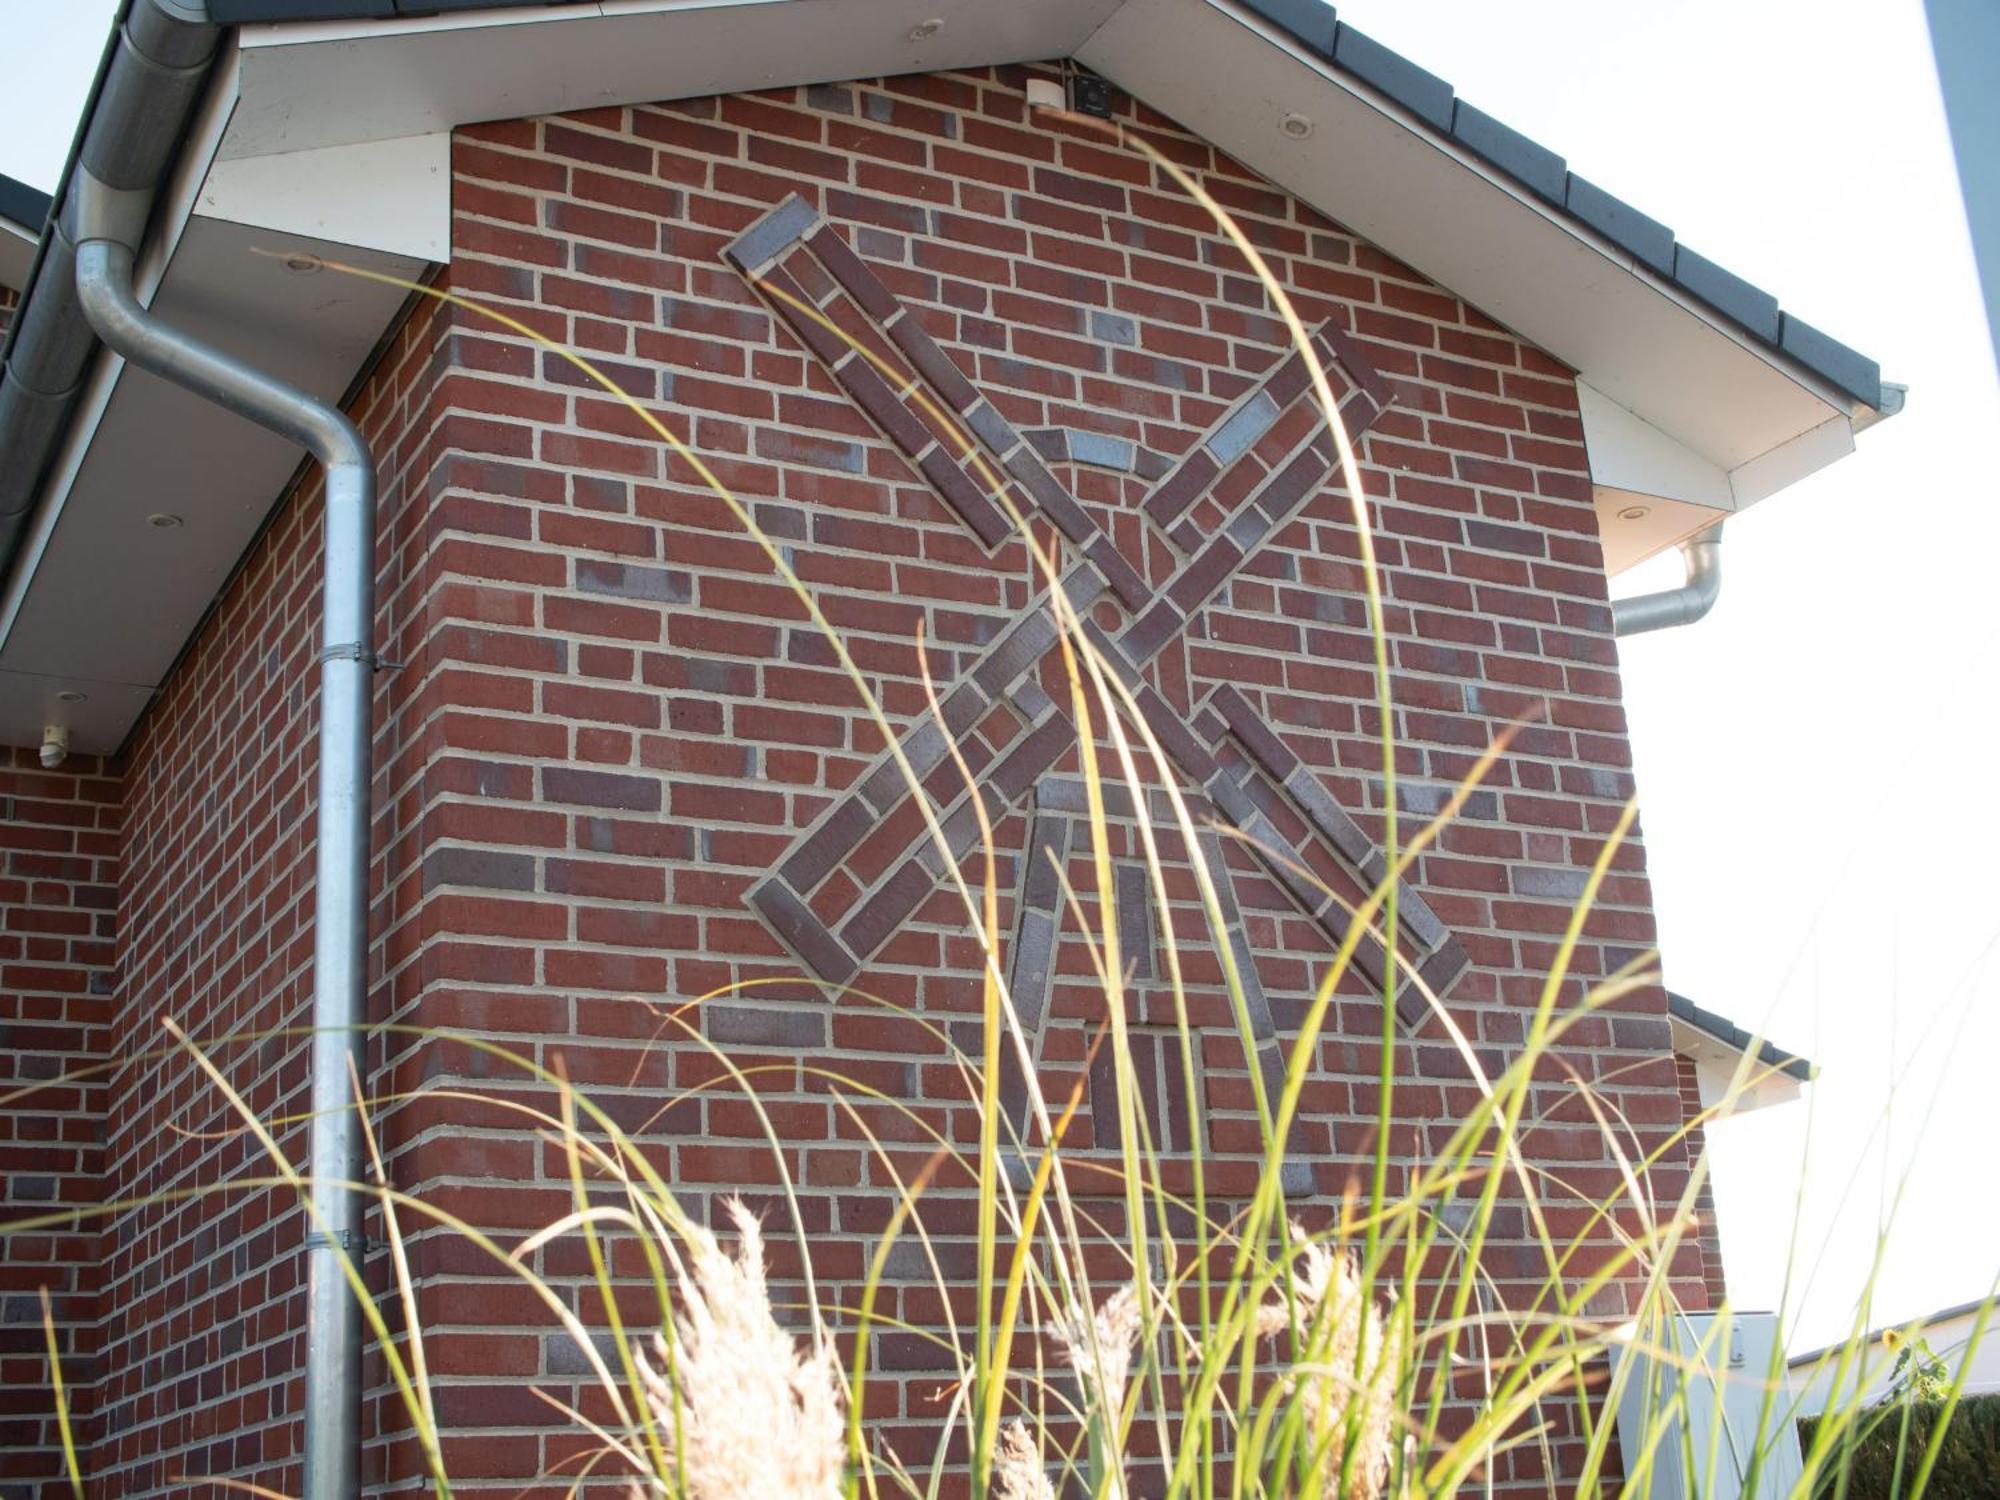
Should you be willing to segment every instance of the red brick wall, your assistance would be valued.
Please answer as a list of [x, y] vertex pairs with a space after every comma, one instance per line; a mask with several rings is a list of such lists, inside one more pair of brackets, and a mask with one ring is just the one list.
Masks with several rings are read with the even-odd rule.
[[[103, 1163], [101, 1129], [106, 1083], [100, 1071], [114, 1005], [114, 912], [119, 850], [119, 783], [114, 766], [78, 755], [53, 772], [42, 769], [34, 749], [0, 751], [0, 1222], [16, 1221], [95, 1201]], [[47, 1287], [61, 1336], [65, 1379], [80, 1391], [77, 1418], [88, 1420], [94, 1355], [97, 1225], [89, 1221], [75, 1228], [0, 1236], [0, 1492], [60, 1473], [61, 1464], [38, 1291]]]
[[[636, 1131], [701, 1212], [725, 1190], [769, 1194], [775, 1168], [752, 1115], [701, 1050], [663, 1038], [662, 1004], [799, 969], [744, 897], [880, 751], [849, 687], [736, 523], [622, 411], [523, 340], [453, 312], [407, 327], [358, 403], [385, 456], [381, 640], [404, 665], [378, 692], [376, 1016], [478, 1030], [576, 1078]], [[813, 584], [899, 725], [920, 713], [915, 632], [947, 686], [1032, 595], [1022, 544], [988, 555], [720, 256], [726, 243], [789, 192], [804, 192], [1011, 421], [1131, 439], [1177, 460], [1283, 355], [1283, 335], [1233, 251], [1132, 153], [1024, 121], [1018, 69], [478, 126], [457, 139], [453, 283], [596, 355], [714, 465]], [[1270, 255], [1307, 317], [1350, 333], [1398, 392], [1364, 452], [1385, 565], [1406, 807], [1427, 812], [1505, 720], [1538, 715], [1414, 881], [1472, 958], [1450, 1007], [1491, 1068], [1518, 1042], [1570, 904], [1632, 784], [1599, 549], [1569, 374], [1444, 292], [1155, 117], [1152, 138], [1205, 179]], [[126, 783], [118, 1073], [110, 1087], [106, 1193], [219, 1185], [263, 1169], [184, 1060], [144, 1061], [163, 1011], [201, 1035], [237, 1038], [303, 1022], [308, 991], [317, 521], [311, 484], [282, 509], [132, 744]], [[95, 1470], [114, 1493], [162, 1489], [182, 1470], [297, 1488], [298, 1213], [278, 1197], [232, 1195], [134, 1212], [106, 1235]], [[1265, 547], [1158, 668], [1159, 691], [1180, 712], [1232, 681], [1370, 835], [1380, 835], [1381, 788], [1348, 501], [1330, 489]], [[825, 1068], [868, 1081], [962, 1142], [974, 1125], [948, 1054], [915, 1024], [796, 982], [710, 1002], [696, 1024], [756, 1078], [797, 1182], [824, 1298], [848, 1294], [890, 1203], [884, 1170], [834, 1104]], [[417, 1241], [422, 1307], [460, 1488], [510, 1492], [588, 1448], [528, 1388], [579, 1397], [576, 1353], [517, 1285], [446, 1235]], [[562, 1166], [514, 1118], [448, 1092], [512, 1087], [500, 1066], [461, 1047], [397, 1039], [377, 1051], [398, 1184], [508, 1235], [545, 1223], [567, 1203]], [[1324, 1206], [1371, 1149], [1378, 1005], [1357, 983], [1338, 1005], [1301, 1136]], [[1649, 992], [1582, 1026], [1571, 1061], [1649, 1138], [1681, 1121], [1661, 996]], [[857, 982], [969, 1040], [977, 957], [949, 900], [932, 900], [871, 960]], [[1236, 880], [1280, 1031], [1289, 1032], [1329, 944], [1247, 860]], [[1404, 1043], [1396, 1155], [1407, 1162], [1438, 1146], [1474, 1095], [1453, 1048], [1431, 1027]], [[1221, 1183], [1247, 1174], [1248, 1081], [1208, 968], [1196, 967], [1213, 1166]], [[1593, 1198], [1619, 1186], [1586, 1110], [1551, 1076], [1529, 1148]], [[1598, 975], [1653, 939], [1638, 846], [1623, 851], [1577, 961]], [[1082, 945], [1062, 944], [1042, 1081], [1066, 1092], [1095, 1016]], [[885, 1435], [935, 1419], [937, 1379], [918, 1345], [886, 1335], [872, 1411]], [[1159, 582], [1174, 561], [1163, 543], [1138, 544], [1140, 480], [1064, 464], [1056, 472]], [[303, 1037], [217, 1046], [258, 1109], [298, 1108]], [[1538, 1285], [1543, 1260], [1508, 1202], [1487, 1268], [1512, 1293]], [[927, 1138], [896, 1111], [859, 1104], [903, 1174], [928, 1156]], [[926, 1200], [946, 1264], [967, 1261], [960, 1188], [942, 1183]], [[926, 1324], [939, 1315], [923, 1269], [897, 1265], [883, 1311]], [[536, 1265], [561, 1278], [583, 1272], [574, 1246], [550, 1247]], [[781, 1295], [798, 1287], [791, 1239], [773, 1227]], [[1026, 837], [1018, 811], [998, 831], [1010, 863]], [[1522, 1449], [1501, 1476], [1532, 1480], [1534, 1456]], [[385, 1460], [398, 1481], [414, 1473], [407, 1443]]]
[[[1282, 353], [1283, 335], [1233, 251], [1133, 154], [1024, 123], [1018, 71], [1006, 70], [497, 124], [459, 134], [454, 278], [600, 358], [714, 463], [815, 586], [899, 722], [920, 709], [911, 642], [920, 625], [947, 684], [1029, 597], [1031, 574], [1018, 544], [987, 560], [919, 477], [721, 258], [728, 241], [794, 190], [813, 202], [1017, 426], [1070, 425], [1181, 455]], [[479, 660], [460, 677], [430, 867], [460, 895], [440, 921], [427, 1014], [490, 1025], [544, 1064], [563, 1063], [646, 1136], [691, 1196], [769, 1184], [774, 1169], [751, 1116], [725, 1088], [664, 1104], [716, 1072], [699, 1052], [662, 1041], [661, 1004], [798, 969], [743, 901], [754, 883], [877, 755], [854, 695], [733, 521], [627, 414], [514, 336], [466, 329], [446, 398], [470, 416], [451, 597]], [[1150, 116], [1156, 140], [1206, 179], [1272, 256], [1307, 316], [1349, 330], [1400, 389], [1366, 453], [1381, 528], [1408, 806], [1426, 811], [1508, 717], [1539, 714], [1417, 882], [1475, 959], [1451, 1004], [1491, 1067], [1517, 1042], [1581, 878], [1632, 785], [1602, 568], [1569, 374], [1449, 295]], [[1162, 692], [1183, 708], [1217, 681], [1237, 681], [1342, 803], [1378, 832], [1380, 794], [1347, 502], [1330, 491], [1258, 558], [1162, 673]], [[957, 1076], [930, 1038], [860, 1003], [784, 987], [708, 1004], [706, 1034], [749, 1067], [780, 1124], [826, 1297], [848, 1287], [888, 1206], [884, 1175], [828, 1100], [830, 1066], [915, 1101], [926, 1123], [961, 1141], [974, 1129]], [[438, 1325], [467, 1349], [445, 1396], [450, 1421], [487, 1433], [481, 1473], [502, 1489], [573, 1451], [522, 1389], [533, 1379], [570, 1397], [576, 1362], [521, 1291], [495, 1276], [440, 1292]], [[526, 1149], [518, 1131], [433, 1126], [413, 1181], [449, 1181], [451, 1206], [499, 1227], [539, 1223], [561, 1203], [560, 1163]], [[1581, 1026], [1573, 1060], [1650, 1139], [1680, 1121], [1661, 998], [1653, 992]], [[1341, 1003], [1304, 1134], [1327, 1192], [1370, 1150], [1377, 1004], [1359, 992]], [[935, 899], [866, 967], [857, 986], [958, 1026], [976, 1002], [974, 951], [948, 898]], [[1247, 864], [1241, 874], [1265, 987], [1288, 1028], [1327, 943]], [[1428, 1030], [1405, 1050], [1399, 1157], [1435, 1147], [1474, 1095], [1450, 1046]], [[1552, 1079], [1530, 1149], [1593, 1197], [1619, 1186], [1589, 1115]], [[1204, 1008], [1214, 1173], [1240, 1179], [1249, 1132], [1242, 1060], [1215, 1009]], [[1579, 974], [1597, 975], [1653, 939], [1638, 846], [1624, 852], [1578, 959]], [[1063, 945], [1044, 1087], [1065, 1092], [1093, 1014], [1081, 946]], [[890, 1337], [873, 1409], [885, 1434], [936, 1417], [936, 1381], [919, 1349]], [[1505, 1208], [1488, 1266], [1510, 1291], [1534, 1287], [1543, 1264], [1516, 1203]], [[1062, 468], [1086, 504], [1124, 528], [1144, 487], [1098, 470]], [[927, 1154], [921, 1137], [889, 1109], [867, 1110], [905, 1173]], [[932, 1320], [936, 1300], [918, 1267], [888, 1289], [890, 1314]], [[944, 1254], [956, 1265], [968, 1250], [949, 1187], [931, 1194]], [[1024, 819], [1001, 822], [1003, 853], [1022, 847]]]
[[10, 288], [0, 287], [0, 336], [4, 336], [11, 325], [19, 300], [19, 295]]
[[[1706, 1308], [1719, 1308], [1727, 1296], [1727, 1290], [1713, 1190], [1712, 1167], [1698, 1191], [1694, 1205], [1699, 1223], [1696, 1248], [1700, 1258], [1700, 1277], [1706, 1298]], [[1704, 1113], [1697, 1067], [1693, 1058], [1677, 1054], [1675, 1058], [1677, 1081], [1685, 1122], [1697, 1121]], [[1700, 1160], [1707, 1151], [1705, 1126], [1696, 1122], [1685, 1136], [1685, 1154], [1690, 1162]]]

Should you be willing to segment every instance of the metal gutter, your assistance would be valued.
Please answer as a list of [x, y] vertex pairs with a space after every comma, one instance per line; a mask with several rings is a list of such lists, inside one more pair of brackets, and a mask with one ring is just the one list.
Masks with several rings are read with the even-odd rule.
[[367, 892], [372, 739], [375, 464], [365, 439], [343, 412], [156, 320], [139, 302], [132, 273], [156, 200], [203, 92], [223, 34], [198, 0], [131, 0], [121, 16], [37, 257], [30, 297], [10, 333], [0, 397], [0, 452], [29, 458], [0, 472], [0, 545], [11, 550], [101, 340], [123, 358], [306, 447], [326, 467], [312, 1017], [310, 1163], [303, 1494], [310, 1500], [356, 1500], [360, 1492], [361, 1307], [348, 1285], [344, 1264], [363, 1254], [362, 1199], [347, 1186], [363, 1177], [359, 1106], [352, 1092], [366, 1076]]
[[[0, 341], [0, 578], [9, 571], [30, 511], [82, 387], [81, 372], [68, 386], [60, 383], [63, 372], [42, 356], [24, 357], [20, 351], [55, 240], [49, 224], [55, 205], [64, 201], [81, 154], [84, 138], [95, 113], [119, 46], [124, 19], [133, 1], [124, 0], [107, 42], [83, 108], [62, 175], [43, 215], [40, 236], [13, 321]], [[62, 296], [69, 290], [65, 274], [62, 287], [51, 289], [51, 296]]]

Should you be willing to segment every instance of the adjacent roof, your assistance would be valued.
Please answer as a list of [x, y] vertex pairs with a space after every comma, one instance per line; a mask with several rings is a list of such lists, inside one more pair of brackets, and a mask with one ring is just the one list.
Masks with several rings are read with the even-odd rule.
[[51, 200], [48, 194], [0, 173], [0, 217], [38, 236], [47, 218]]
[[1686, 997], [1669, 992], [1669, 1014], [1735, 1052], [1752, 1054], [1757, 1062], [1801, 1082], [1811, 1082], [1816, 1070], [1808, 1061], [1757, 1038], [1719, 1013], [1700, 1006]]
[[36, 247], [48, 217], [51, 201], [49, 195], [13, 178], [0, 174], [0, 287], [22, 292], [26, 286]]
[[[1884, 1324], [1872, 1329], [1859, 1340], [1859, 1345], [1865, 1347], [1880, 1342], [1888, 1332], [1898, 1333], [1913, 1327], [1921, 1332], [1979, 1312], [1993, 1302], [1991, 1295], [1968, 1300], [1913, 1319]], [[1850, 1341], [1843, 1339], [1788, 1357], [1788, 1367], [1795, 1369], [1816, 1364], [1832, 1353], [1846, 1349]], [[1989, 1330], [1989, 1337], [2000, 1337], [2000, 1319]]]

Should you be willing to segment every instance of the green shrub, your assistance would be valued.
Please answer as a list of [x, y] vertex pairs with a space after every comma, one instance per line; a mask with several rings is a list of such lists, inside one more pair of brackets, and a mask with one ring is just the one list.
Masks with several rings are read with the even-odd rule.
[[[1946, 1417], [1947, 1403], [1939, 1401], [1894, 1401], [1852, 1417], [1837, 1417], [1848, 1429], [1831, 1437], [1831, 1449], [1813, 1494], [1831, 1500], [1844, 1493], [1845, 1500], [1885, 1500], [1909, 1494], [1937, 1424]], [[1964, 1398], [1953, 1411], [1924, 1493], [1931, 1500], [2000, 1500], [2000, 1393]], [[1815, 1416], [1799, 1419], [1801, 1446], [1809, 1452], [1823, 1418]]]

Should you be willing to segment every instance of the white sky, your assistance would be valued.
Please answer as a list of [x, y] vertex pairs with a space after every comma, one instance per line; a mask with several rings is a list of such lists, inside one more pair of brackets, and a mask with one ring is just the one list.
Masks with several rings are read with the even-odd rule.
[[[1668, 978], [1674, 988], [1810, 1056], [1823, 1070], [1805, 1103], [1765, 1111], [1717, 1129], [1718, 1189], [1732, 1292], [1746, 1308], [1778, 1304], [1795, 1220], [1800, 1250], [1794, 1349], [1839, 1337], [1867, 1274], [1881, 1205], [1900, 1183], [1903, 1194], [1870, 1322], [1899, 1319], [1984, 1294], [2000, 1268], [2000, 1206], [1993, 1145], [2000, 1136], [2000, 818], [1991, 786], [2000, 732], [1993, 560], [2000, 545], [2000, 403], [1920, 7], [1912, 0], [1682, 0], [1673, 6], [1555, 0], [1345, 0], [1341, 15], [1451, 81], [1469, 100], [1568, 156], [1571, 166], [1673, 226], [1690, 245], [1777, 294], [1786, 307], [1882, 361], [1886, 376], [1912, 387], [1905, 414], [1862, 438], [1859, 453], [1764, 504], [1730, 530], [1722, 602], [1702, 625], [1628, 642], [1621, 653]], [[0, 0], [0, 29], [24, 60], [0, 101], [0, 172], [52, 188], [101, 46], [111, 0]], [[1622, 592], [1678, 581], [1665, 561], [1620, 581]]]

